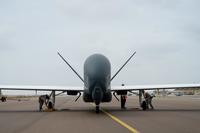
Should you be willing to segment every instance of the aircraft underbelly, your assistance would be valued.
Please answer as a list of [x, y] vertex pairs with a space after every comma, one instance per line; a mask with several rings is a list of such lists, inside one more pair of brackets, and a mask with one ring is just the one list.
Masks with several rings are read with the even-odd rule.
[[[106, 92], [108, 93], [103, 93], [103, 97], [100, 102], [111, 102], [112, 98], [112, 96], [111, 92]], [[92, 96], [92, 94], [84, 92], [83, 94], [83, 98], [84, 102], [95, 102]]]

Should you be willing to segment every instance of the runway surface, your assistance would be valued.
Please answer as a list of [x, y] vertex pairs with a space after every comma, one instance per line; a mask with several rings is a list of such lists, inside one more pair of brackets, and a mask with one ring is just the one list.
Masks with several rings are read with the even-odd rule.
[[[39, 112], [37, 99], [28, 99], [20, 101], [9, 100], [6, 102], [0, 104], [0, 132], [3, 133], [60, 133], [80, 133], [78, 132], [85, 133], [125, 133], [132, 132], [128, 128], [123, 126], [128, 126], [136, 132], [137, 131], [143, 133], [153, 133], [157, 132], [168, 133], [196, 133], [200, 132], [200, 96], [191, 96], [169, 97], [156, 97], [153, 101], [154, 107], [155, 105], [155, 110], [143, 111], [139, 108], [138, 101], [138, 97], [128, 97], [127, 102], [127, 110], [120, 110], [120, 103], [113, 98], [113, 100], [111, 103], [107, 103], [101, 104], [102, 109], [108, 114], [103, 113], [105, 112], [100, 112], [100, 114], [96, 114], [93, 105], [89, 103], [84, 103], [81, 98], [76, 102], [74, 103], [75, 97], [68, 97], [58, 97], [56, 100], [56, 105], [57, 111], [51, 112]], [[107, 115], [111, 114], [114, 118]], [[117, 119], [120, 121], [118, 122], [113, 119]]]

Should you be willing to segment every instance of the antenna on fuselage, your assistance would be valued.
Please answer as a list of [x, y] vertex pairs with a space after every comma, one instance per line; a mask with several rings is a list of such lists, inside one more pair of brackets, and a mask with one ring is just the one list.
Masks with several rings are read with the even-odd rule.
[[83, 79], [74, 69], [64, 58], [59, 52], [57, 52], [58, 54], [61, 58], [71, 69], [79, 78], [79, 79], [83, 81], [84, 84], [84, 80]]
[[111, 79], [110, 81], [112, 81], [123, 68], [131, 59], [136, 53], [136, 50], [128, 59], [122, 66], [115, 74]]

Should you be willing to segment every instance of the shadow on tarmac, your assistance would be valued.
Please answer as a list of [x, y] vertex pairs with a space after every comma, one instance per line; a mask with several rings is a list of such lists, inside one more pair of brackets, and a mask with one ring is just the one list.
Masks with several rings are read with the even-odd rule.
[[[200, 112], [200, 109], [160, 109], [148, 110], [144, 111], [138, 108], [134, 108], [122, 109], [115, 109], [107, 108], [103, 108], [103, 110], [110, 112]], [[50, 112], [35, 110], [0, 110], [0, 113], [45, 113], [60, 112], [95, 112], [95, 109], [61, 109], [54, 111]]]

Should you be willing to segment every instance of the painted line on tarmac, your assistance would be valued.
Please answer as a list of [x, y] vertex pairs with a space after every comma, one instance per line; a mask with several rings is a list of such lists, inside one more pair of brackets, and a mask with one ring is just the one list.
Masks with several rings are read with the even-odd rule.
[[127, 124], [118, 118], [111, 114], [101, 108], [101, 111], [112, 119], [116, 122], [130, 131], [130, 132], [135, 133], [139, 133], [139, 131]]
[[[113, 115], [104, 110], [105, 109], [100, 108], [101, 111], [108, 116], [113, 120], [122, 126], [129, 130], [130, 132], [135, 133], [140, 133], [138, 130], [132, 127], [121, 120]], [[97, 106], [93, 103], [90, 104], [93, 105], [94, 107]]]

